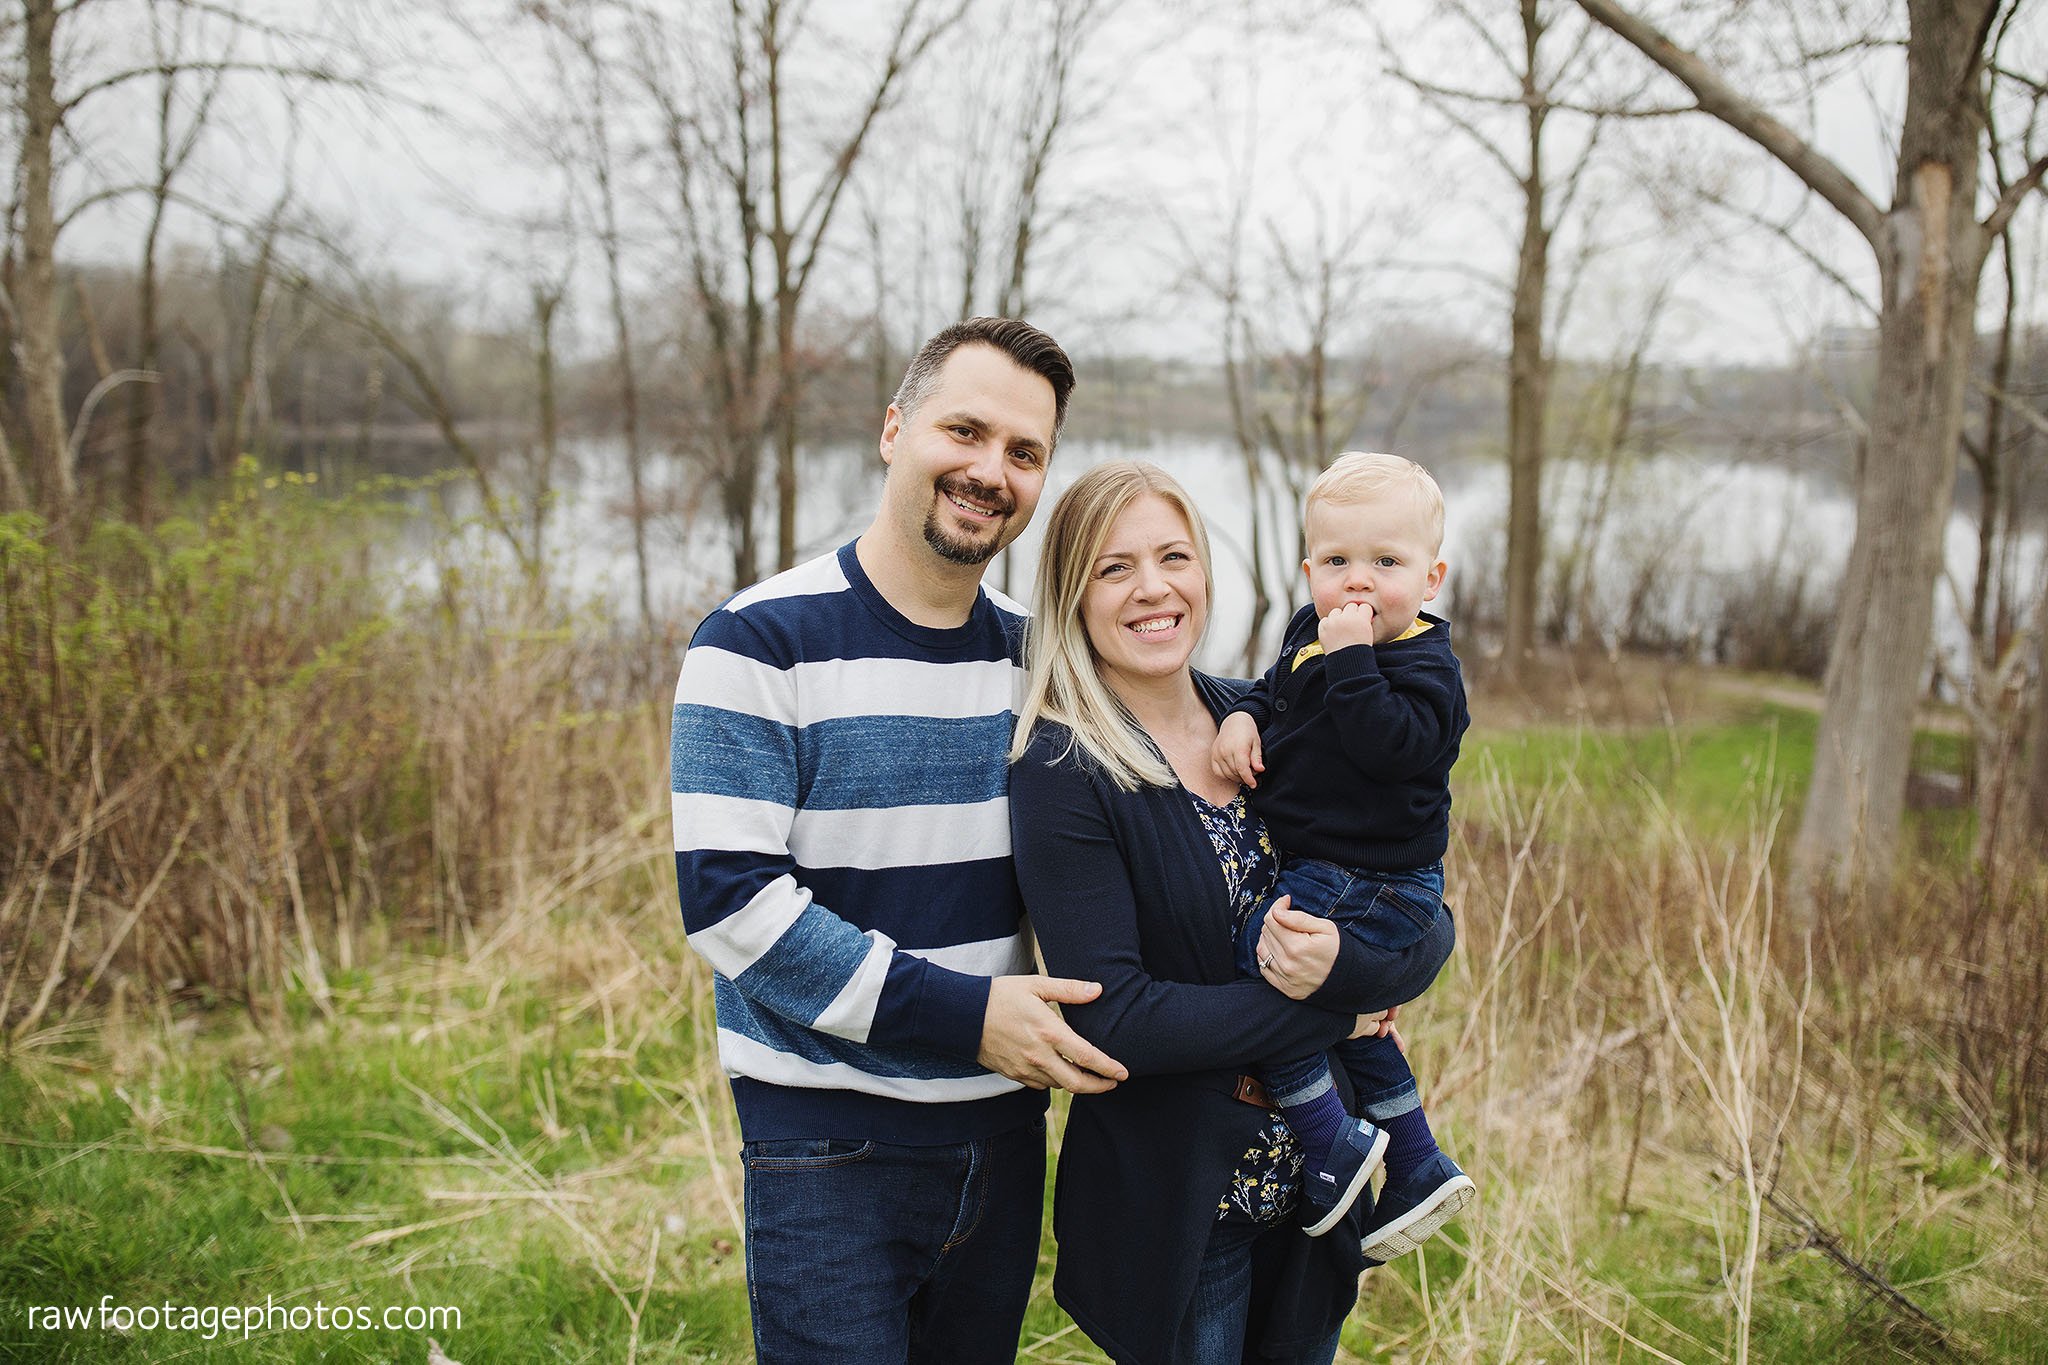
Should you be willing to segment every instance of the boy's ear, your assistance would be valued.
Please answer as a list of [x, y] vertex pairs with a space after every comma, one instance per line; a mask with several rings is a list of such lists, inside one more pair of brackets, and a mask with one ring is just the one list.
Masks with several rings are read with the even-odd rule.
[[1447, 562], [1439, 560], [1431, 568], [1428, 575], [1426, 589], [1422, 597], [1424, 601], [1434, 600], [1442, 586], [1447, 570]]
[[1301, 567], [1305, 580], [1311, 578], [1311, 561], [1305, 558], [1301, 562]]

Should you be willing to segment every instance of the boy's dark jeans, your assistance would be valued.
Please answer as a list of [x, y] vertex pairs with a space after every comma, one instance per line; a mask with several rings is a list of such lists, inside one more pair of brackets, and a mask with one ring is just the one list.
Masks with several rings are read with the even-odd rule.
[[[1385, 1006], [1404, 1004], [1418, 997], [1434, 981], [1455, 942], [1455, 927], [1443, 897], [1442, 862], [1420, 869], [1389, 871], [1348, 868], [1316, 859], [1290, 858], [1284, 863], [1273, 896], [1288, 895], [1293, 907], [1335, 921], [1346, 936], [1384, 967], [1375, 975], [1384, 989]], [[1415, 1078], [1399, 1048], [1389, 1038], [1369, 1037], [1339, 1042], [1335, 1050], [1352, 1082], [1362, 1116], [1376, 1123], [1420, 1107]], [[1323, 1056], [1317, 1054], [1258, 1068], [1259, 1078], [1282, 1107], [1311, 1099], [1333, 1084]], [[1239, 970], [1251, 976], [1259, 976], [1255, 954], [1271, 899], [1246, 919], [1236, 942]]]

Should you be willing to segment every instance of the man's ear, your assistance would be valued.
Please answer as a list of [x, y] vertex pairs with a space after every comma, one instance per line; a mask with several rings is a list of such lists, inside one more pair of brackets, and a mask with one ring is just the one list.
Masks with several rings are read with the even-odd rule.
[[894, 444], [900, 433], [902, 415], [893, 403], [886, 410], [885, 421], [879, 441], [879, 451], [885, 467], [892, 462]]

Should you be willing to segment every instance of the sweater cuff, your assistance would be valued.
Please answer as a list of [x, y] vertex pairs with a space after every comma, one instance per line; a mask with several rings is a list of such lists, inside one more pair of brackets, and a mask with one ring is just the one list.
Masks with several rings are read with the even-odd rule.
[[1326, 678], [1333, 682], [1377, 675], [1379, 671], [1374, 645], [1361, 643], [1325, 654]]
[[1263, 730], [1270, 717], [1268, 709], [1260, 700], [1247, 694], [1227, 711], [1224, 718], [1230, 715], [1242, 713], [1248, 716]]
[[913, 1045], [971, 1060], [978, 1059], [991, 985], [990, 977], [953, 971], [899, 950], [894, 954], [869, 1035], [870, 1042]]
[[1339, 936], [1338, 956], [1323, 984], [1308, 997], [1306, 1003], [1354, 1015], [1366, 1011], [1370, 1001], [1367, 992], [1373, 987], [1371, 967], [1363, 947], [1346, 933]]

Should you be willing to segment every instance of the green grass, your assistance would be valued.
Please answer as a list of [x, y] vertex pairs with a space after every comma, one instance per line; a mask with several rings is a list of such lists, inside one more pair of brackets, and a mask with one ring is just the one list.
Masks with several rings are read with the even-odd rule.
[[[1572, 811], [1588, 818], [1593, 829], [1617, 820], [1641, 822], [1651, 797], [1680, 825], [1708, 843], [1739, 837], [1762, 814], [1780, 810], [1796, 818], [1811, 770], [1818, 718], [1811, 710], [1756, 702], [1724, 720], [1622, 730], [1589, 725], [1539, 724], [1504, 730], [1475, 729], [1465, 742], [1453, 788], [1461, 794], [1494, 779], [1519, 792], [1557, 792]], [[1909, 832], [1922, 853], [1947, 862], [1968, 848], [1975, 817], [1967, 808], [1909, 811]], [[1916, 734], [1912, 761], [1915, 772], [1959, 774], [1965, 761], [1962, 735], [1924, 729]]]
[[[26, 1331], [32, 1304], [263, 1304], [458, 1307], [462, 1326], [432, 1331], [456, 1360], [615, 1360], [624, 1352], [633, 1304], [647, 1323], [639, 1358], [650, 1361], [742, 1360], [749, 1355], [741, 1264], [730, 1225], [662, 1192], [702, 1189], [708, 1164], [673, 1118], [677, 1102], [659, 1080], [701, 1073], [689, 1019], [626, 1046], [597, 1009], [578, 1011], [539, 983], [432, 990], [430, 973], [422, 990], [336, 991], [333, 1022], [305, 1000], [307, 1021], [266, 1036], [240, 1016], [145, 1020], [40, 1050], [0, 1070], [0, 1111], [10, 1116], [0, 1154], [0, 1360], [425, 1361], [428, 1331], [273, 1331], [207, 1343], [199, 1332]], [[651, 1278], [644, 1274], [655, 1229], [663, 1231]]]
[[[637, 908], [563, 907], [485, 961], [401, 954], [346, 970], [330, 966], [325, 1000], [301, 987], [263, 1016], [216, 1008], [130, 1010], [30, 1039], [0, 1065], [0, 1361], [423, 1362], [429, 1334], [463, 1364], [626, 1360], [637, 1314], [640, 1362], [746, 1361], [752, 1352], [735, 1220], [737, 1132], [711, 1052], [709, 1000], [664, 903]], [[1564, 1098], [1488, 1111], [1482, 1101], [1541, 1091], [1579, 1039], [1643, 1014], [1628, 979], [1590, 978], [1557, 938], [1531, 940], [1512, 988], [1484, 995], [1489, 876], [1468, 869], [1467, 955], [1410, 1023], [1421, 1070], [1452, 1088], [1437, 1126], [1482, 1184], [1481, 1205], [1424, 1253], [1371, 1274], [1345, 1336], [1346, 1358], [1393, 1362], [1456, 1359], [1709, 1360], [1733, 1356], [1727, 1272], [1742, 1223], [1741, 1187], [1702, 1152], [1720, 1144], [1676, 1054], [1667, 1051], [1627, 1214], [1616, 1206], [1633, 1092], [1599, 1071]], [[1860, 1043], [1835, 1021], [1861, 1005], [1843, 987], [1818, 993], [1812, 1048], [1836, 1047], [1854, 1081], [1792, 1110], [1783, 1177], [1847, 1249], [1952, 1328], [1961, 1358], [2048, 1361], [2048, 1276], [2031, 1264], [2037, 1181], [1957, 1137], [1938, 1100], [1944, 1055], [1902, 1024]], [[1627, 732], [1549, 725], [1473, 736], [1460, 771], [1460, 815], [1483, 821], [1494, 804], [1546, 809], [1541, 856], [1557, 866], [1529, 884], [1570, 886], [1578, 842], [1653, 861], [1658, 807], [1699, 841], [1740, 841], [1760, 810], [1795, 803], [1814, 739], [1810, 713], [1767, 705], [1714, 723]], [[1781, 1217], [1769, 1215], [1758, 1265], [1749, 1359], [1813, 1365], [1939, 1356], [1926, 1331], [1884, 1307]], [[100, 1304], [122, 1304], [455, 1307], [462, 1322], [429, 1330], [261, 1331], [252, 1336], [32, 1328], [31, 1306]], [[1024, 1359], [1101, 1360], [1050, 1298], [1049, 1232], [1024, 1332]], [[1953, 736], [1922, 736], [1923, 762], [1947, 767], [1961, 758]], [[1488, 1010], [1504, 1012], [1501, 1040], [1481, 1045], [1470, 1024]], [[1596, 903], [1586, 915], [1635, 913]]]

